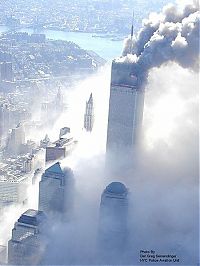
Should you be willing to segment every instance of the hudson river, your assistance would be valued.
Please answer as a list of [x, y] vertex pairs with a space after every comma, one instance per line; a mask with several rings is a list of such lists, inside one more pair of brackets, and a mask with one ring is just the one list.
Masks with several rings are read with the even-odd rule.
[[[123, 46], [123, 42], [122, 40], [118, 41], [113, 41], [107, 38], [92, 37], [92, 35], [96, 35], [94, 33], [90, 33], [70, 32], [58, 31], [48, 30], [44, 30], [40, 32], [45, 34], [47, 38], [55, 40], [62, 40], [71, 41], [77, 44], [82, 48], [86, 50], [92, 50], [102, 57], [107, 60], [111, 60], [116, 57], [121, 55], [122, 50]], [[24, 28], [26, 29], [21, 29], [18, 31], [23, 32], [28, 32], [29, 34], [33, 33], [33, 30], [29, 28]], [[4, 26], [0, 26], [0, 34], [7, 31], [9, 29], [8, 28]]]

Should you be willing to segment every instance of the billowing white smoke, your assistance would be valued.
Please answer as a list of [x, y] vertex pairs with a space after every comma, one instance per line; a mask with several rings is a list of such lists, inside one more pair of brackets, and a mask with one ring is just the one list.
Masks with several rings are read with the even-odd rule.
[[[176, 7], [171, 5], [165, 8], [162, 14], [156, 15], [151, 15], [149, 20], [140, 32], [133, 45], [135, 55], [129, 55], [130, 47], [130, 39], [127, 40], [123, 58], [117, 59], [118, 62], [131, 61], [137, 64], [146, 74], [150, 73], [148, 87], [146, 91], [146, 100], [144, 118], [144, 132], [145, 144], [144, 149], [139, 155], [132, 169], [128, 169], [123, 175], [114, 180], [109, 178], [102, 169], [102, 150], [95, 142], [105, 143], [105, 133], [82, 136], [79, 148], [72, 157], [67, 160], [67, 164], [73, 167], [76, 180], [76, 191], [75, 219], [67, 225], [57, 226], [52, 236], [51, 244], [44, 260], [47, 264], [98, 264], [99, 260], [98, 256], [95, 252], [95, 243], [98, 230], [98, 215], [101, 192], [108, 183], [114, 181], [121, 181], [126, 184], [130, 191], [130, 215], [129, 219], [130, 233], [130, 247], [120, 263], [139, 265], [140, 250], [154, 250], [160, 254], [176, 254], [180, 259], [180, 265], [192, 265], [197, 262], [198, 248], [198, 218], [198, 167], [197, 156], [198, 152], [197, 145], [198, 137], [197, 116], [198, 110], [197, 97], [198, 75], [189, 69], [197, 70], [198, 62], [198, 20], [197, 1], [189, 5], [185, 5], [180, 12]], [[107, 84], [102, 79], [101, 86], [101, 92], [97, 100], [100, 112], [108, 108], [101, 93], [109, 89]], [[94, 122], [99, 124], [98, 130], [102, 131], [99, 121], [103, 120], [107, 121], [107, 113], [105, 112]], [[77, 103], [78, 96], [81, 91], [80, 86], [76, 93], [74, 104]], [[185, 69], [173, 63], [168, 62], [175, 61]], [[71, 118], [76, 117], [75, 111]], [[169, 64], [161, 66], [165, 62]], [[84, 105], [82, 111], [77, 113], [83, 113]]]
[[[73, 136], [79, 143], [76, 149], [72, 155], [64, 160], [64, 163], [73, 168], [78, 164], [80, 159], [85, 159], [90, 158], [96, 154], [104, 153], [106, 140], [107, 119], [109, 95], [110, 71], [110, 64], [106, 65], [96, 73], [79, 82], [69, 90], [66, 90], [66, 94], [64, 97], [64, 101], [67, 105], [67, 111], [59, 117], [56, 123], [51, 130], [45, 128], [42, 132], [43, 135], [39, 134], [33, 130], [34, 134], [34, 141], [39, 142], [47, 132], [51, 140], [57, 140], [60, 128], [66, 126], [70, 127]], [[8, 230], [1, 230], [0, 235], [0, 244], [5, 244], [5, 238], [6, 240], [10, 237], [11, 229], [13, 226], [13, 222], [17, 220], [22, 212], [29, 208], [37, 209], [38, 203], [38, 184], [39, 180], [37, 178], [36, 184], [28, 187], [29, 200], [27, 205], [22, 207], [18, 206], [2, 209], [0, 213], [0, 228], [4, 223]], [[84, 122], [84, 114], [87, 100], [89, 99], [90, 93], [93, 93], [95, 120], [93, 129], [91, 133], [87, 133], [83, 128]], [[12, 226], [8, 228], [8, 220], [10, 220]], [[16, 217], [13, 219], [9, 218], [11, 217]]]
[[[89, 156], [96, 151], [105, 151], [106, 136], [107, 130], [107, 118], [105, 119], [108, 113], [109, 92], [110, 76], [110, 64], [108, 64], [98, 71], [98, 72], [86, 79], [77, 83], [75, 87], [71, 88], [71, 90], [67, 92], [65, 99], [68, 107], [67, 112], [62, 115], [58, 120], [54, 128], [55, 132], [60, 128], [66, 126], [70, 127], [72, 135], [78, 140], [79, 144], [73, 155], [73, 157], [78, 154], [79, 159], [82, 154], [84, 157]], [[91, 93], [93, 94], [94, 104], [94, 124], [93, 129], [91, 133], [86, 132], [84, 129], [84, 117], [86, 105], [86, 100], [87, 102]]]
[[[109, 91], [109, 85], [110, 67], [104, 69], [103, 72], [78, 84], [76, 90], [72, 91], [69, 100], [69, 113], [58, 121], [57, 130], [64, 125], [69, 125], [74, 132], [78, 132], [79, 145], [73, 155], [61, 163], [73, 169], [76, 181], [76, 188], [74, 210], [74, 215], [69, 223], [60, 223], [57, 219], [49, 235], [49, 244], [44, 259], [44, 265], [70, 265], [85, 264], [90, 265], [99, 264], [99, 257], [96, 249], [97, 243], [99, 208], [101, 194], [106, 185], [113, 181], [122, 181], [130, 189], [130, 246], [120, 264], [133, 264], [138, 265], [139, 253], [140, 249], [154, 249], [159, 253], [176, 253], [181, 260], [181, 264], [190, 265], [196, 262], [198, 236], [197, 232], [198, 198], [197, 191], [198, 181], [197, 142], [198, 138], [197, 117], [197, 74], [174, 64], [169, 64], [160, 68], [152, 69], [149, 76], [149, 81], [146, 93], [144, 116], [144, 128], [145, 146], [133, 168], [114, 180], [109, 178], [104, 171], [105, 140]], [[82, 130], [85, 103], [92, 91], [94, 95], [95, 109], [95, 117], [94, 132], [85, 134]], [[10, 220], [9, 232], [1, 231], [1, 239], [11, 235], [11, 229], [23, 210], [17, 212], [13, 207], [9, 212], [5, 212], [3, 217], [4, 221], [0, 228], [6, 229]], [[32, 203], [29, 207], [37, 208]], [[14, 213], [15, 217], [10, 216]]]
[[[97, 116], [95, 121], [97, 132], [82, 134], [78, 148], [73, 155], [61, 163], [73, 168], [76, 184], [74, 215], [69, 223], [65, 224], [56, 222], [50, 234], [50, 243], [43, 261], [48, 265], [56, 264], [65, 265], [85, 264], [90, 265], [98, 264], [102, 258], [98, 258], [97, 241], [100, 197], [106, 185], [113, 181], [121, 181], [129, 188], [130, 194], [129, 218], [130, 234], [130, 246], [125, 255], [120, 254], [122, 264], [131, 264], [138, 265], [140, 249], [154, 250], [161, 254], [176, 254], [181, 260], [182, 265], [192, 265], [196, 262], [198, 237], [197, 233], [198, 197], [197, 193], [198, 187], [198, 150], [197, 146], [198, 136], [198, 115], [197, 86], [198, 74], [183, 68], [172, 62], [168, 65], [152, 69], [150, 73], [146, 93], [144, 115], [144, 139], [145, 145], [132, 169], [128, 169], [123, 175], [111, 179], [104, 171], [104, 150], [101, 145], [105, 142], [106, 128], [104, 124], [107, 119], [107, 111], [99, 112], [108, 106], [104, 96], [108, 97], [109, 83], [104, 74], [100, 86], [96, 85], [100, 78], [92, 78], [93, 86], [99, 90], [98, 98], [94, 97], [96, 104]], [[86, 100], [90, 92], [85, 85], [85, 95], [82, 90], [83, 84], [74, 93], [74, 100], [81, 94]], [[82, 127], [82, 119], [77, 126], [73, 121], [75, 128]], [[90, 79], [83, 83], [90, 84]], [[168, 78], [166, 81], [166, 73], [168, 73]], [[104, 263], [108, 263], [105, 259]]]
[[[125, 40], [125, 43], [123, 53], [124, 58], [119, 61], [132, 61], [137, 64], [141, 71], [147, 73], [153, 67], [158, 67], [168, 61], [175, 61], [183, 67], [186, 68], [190, 68], [194, 70], [198, 70], [199, 52], [199, 12], [198, 1], [195, 0], [185, 5], [174, 5], [170, 4], [163, 8], [162, 13], [154, 13], [150, 14], [149, 19], [143, 21], [143, 27], [133, 39], [133, 43], [132, 46], [130, 37]], [[135, 54], [133, 56], [128, 54]], [[131, 51], [131, 47], [134, 49]]]

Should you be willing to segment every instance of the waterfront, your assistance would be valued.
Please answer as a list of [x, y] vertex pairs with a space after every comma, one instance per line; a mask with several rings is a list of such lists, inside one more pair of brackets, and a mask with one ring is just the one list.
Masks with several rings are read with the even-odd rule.
[[[103, 38], [91, 37], [95, 34], [93, 33], [69, 32], [61, 31], [45, 30], [41, 31], [40, 32], [40, 33], [44, 33], [48, 39], [59, 40], [71, 41], [77, 44], [82, 48], [86, 50], [91, 50], [95, 52], [102, 57], [107, 60], [111, 60], [121, 54], [123, 46], [123, 42], [122, 40], [118, 41], [112, 41], [111, 39], [107, 38]], [[33, 29], [28, 28], [24, 28], [17, 31], [23, 32], [27, 32], [31, 35], [33, 33]], [[4, 26], [0, 26], [0, 33], [2, 33], [8, 31], [8, 28]]]

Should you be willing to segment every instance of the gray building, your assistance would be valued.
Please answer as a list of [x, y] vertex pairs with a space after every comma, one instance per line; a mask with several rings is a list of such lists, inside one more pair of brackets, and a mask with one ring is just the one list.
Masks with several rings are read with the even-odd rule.
[[111, 153], [116, 155], [124, 153], [125, 155], [128, 151], [132, 151], [134, 146], [138, 142], [140, 134], [142, 123], [143, 116], [144, 96], [144, 90], [142, 87], [142, 77], [139, 69], [137, 65], [133, 63], [127, 63], [114, 60], [112, 64], [111, 82], [110, 89], [109, 112], [108, 118], [107, 139], [107, 148], [106, 146], [107, 153]]
[[100, 236], [102, 242], [103, 240], [103, 245], [107, 248], [113, 249], [115, 247], [122, 247], [126, 241], [127, 233], [128, 208], [128, 190], [125, 185], [119, 182], [112, 182], [107, 186], [103, 192], [101, 197], [100, 210], [100, 220], [99, 224]]
[[94, 110], [93, 97], [91, 92], [89, 100], [86, 103], [86, 107], [84, 117], [84, 128], [87, 130], [85, 131], [89, 131], [91, 132], [93, 128], [94, 120]]
[[8, 243], [8, 264], [15, 265], [39, 265], [41, 258], [46, 246], [46, 242], [44, 234], [44, 230], [46, 223], [46, 216], [42, 211], [38, 211], [30, 209], [23, 213], [20, 217], [16, 223], [12, 231], [12, 237]]
[[56, 215], [67, 216], [70, 211], [72, 207], [73, 201], [73, 186], [74, 182], [72, 169], [68, 168], [61, 168], [59, 161], [45, 170], [44, 174], [42, 176], [41, 180], [39, 184], [39, 210], [43, 211], [48, 215]]
[[129, 194], [128, 190], [125, 185], [119, 182], [111, 182], [105, 189], [102, 194], [101, 199], [100, 207], [99, 224], [99, 229], [98, 240], [100, 256], [101, 263], [110, 264], [119, 263], [123, 256], [127, 248], [128, 236], [128, 212], [129, 198]]
[[[25, 204], [28, 198], [28, 194], [27, 191], [28, 187], [31, 183], [30, 176], [25, 174], [23, 175], [15, 170], [15, 175], [12, 173], [6, 173], [0, 170], [0, 207], [3, 206], [9, 205], [15, 203]], [[1, 162], [0, 164], [0, 168], [2, 166]]]
[[22, 146], [25, 142], [25, 134], [24, 127], [20, 122], [15, 129], [14, 127], [12, 130], [8, 144], [8, 153], [14, 154], [16, 155], [20, 154], [22, 147]]
[[73, 150], [76, 144], [76, 141], [70, 136], [64, 137], [66, 136], [62, 136], [58, 140], [54, 142], [49, 144], [46, 148], [46, 162], [54, 161], [62, 159], [68, 156]]

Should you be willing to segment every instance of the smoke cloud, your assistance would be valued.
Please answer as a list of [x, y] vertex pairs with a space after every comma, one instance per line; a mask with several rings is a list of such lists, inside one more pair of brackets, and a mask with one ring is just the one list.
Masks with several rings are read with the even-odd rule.
[[[119, 176], [112, 177], [107, 174], [104, 167], [105, 143], [107, 112], [102, 113], [101, 119], [95, 119], [94, 133], [83, 133], [76, 151], [68, 158], [61, 162], [73, 169], [76, 181], [75, 186], [75, 192], [74, 213], [68, 223], [64, 223], [54, 220], [49, 236], [50, 243], [42, 262], [48, 265], [78, 265], [123, 264], [140, 265], [139, 260], [140, 250], [154, 250], [160, 254], [176, 254], [180, 261], [177, 265], [196, 265], [198, 258], [198, 146], [198, 103], [197, 98], [198, 74], [173, 63], [169, 63], [159, 68], [153, 68], [149, 74], [149, 81], [146, 91], [143, 133], [144, 131], [144, 144], [132, 166]], [[114, 253], [110, 252], [109, 260], [98, 253], [98, 234], [99, 212], [101, 194], [106, 186], [112, 181], [122, 181], [130, 190], [129, 205], [129, 245], [125, 252], [119, 252], [118, 257]], [[83, 84], [88, 84], [92, 81], [96, 85], [101, 78], [101, 97], [97, 92], [96, 105], [97, 114], [105, 104], [104, 98], [109, 90], [109, 78], [104, 78], [108, 75], [101, 73], [101, 75], [86, 81], [73, 93], [74, 100], [82, 92]], [[84, 86], [86, 93], [84, 97], [88, 95], [88, 86]], [[101, 143], [101, 145], [95, 145], [95, 140]], [[166, 72], [169, 76], [166, 82]], [[101, 129], [100, 135], [97, 129]], [[166, 265], [175, 265], [170, 263]]]
[[[57, 225], [55, 230], [51, 234], [52, 240], [44, 258], [44, 263], [53, 264], [125, 264], [140, 265], [140, 250], [153, 250], [159, 254], [175, 254], [180, 260], [178, 265], [196, 265], [198, 260], [198, 108], [197, 95], [198, 77], [196, 71], [198, 67], [198, 36], [199, 16], [197, 2], [180, 6], [168, 5], [161, 14], [152, 14], [149, 19], [144, 22], [143, 28], [134, 40], [134, 54], [130, 54], [131, 40], [127, 38], [122, 58], [115, 59], [117, 63], [131, 62], [136, 65], [137, 72], [149, 75], [146, 93], [144, 116], [144, 145], [138, 153], [131, 169], [127, 169], [120, 176], [110, 177], [104, 169], [104, 158], [105, 150], [94, 145], [95, 141], [105, 143], [106, 127], [101, 125], [100, 121], [107, 121], [107, 113], [102, 114], [101, 120], [95, 119], [101, 134], [83, 135], [78, 148], [74, 155], [64, 162], [68, 165], [72, 165], [76, 179], [76, 199], [74, 220], [61, 226]], [[111, 252], [109, 261], [99, 255], [97, 241], [100, 198], [103, 190], [111, 181], [122, 181], [130, 190], [129, 219], [129, 246], [125, 252], [119, 252], [118, 256]], [[101, 111], [108, 108], [100, 94], [97, 101]], [[101, 93], [109, 90], [109, 82], [101, 79]], [[94, 143], [89, 142], [93, 137]], [[168, 263], [169, 266], [175, 263]]]
[[[170, 4], [163, 8], [162, 13], [154, 13], [150, 14], [149, 19], [143, 20], [143, 27], [134, 38], [131, 45], [131, 39], [129, 36], [125, 41], [123, 52], [123, 57], [115, 61], [120, 62], [127, 61], [135, 63], [142, 73], [146, 73], [147, 76], [149, 70], [154, 67], [158, 67], [169, 61], [173, 61], [185, 68], [189, 68], [197, 72], [199, 66], [199, 16], [200, 18], [199, 12], [198, 1], [190, 1], [192, 2], [183, 6], [179, 4], [175, 5]], [[131, 51], [131, 47], [134, 49]]]
[[[180, 265], [196, 265], [198, 254], [198, 145], [198, 103], [197, 98], [198, 74], [172, 63], [168, 64], [159, 68], [153, 68], [149, 74], [149, 80], [146, 91], [143, 133], [144, 131], [144, 144], [142, 150], [138, 151], [137, 161], [133, 162], [133, 167], [124, 172], [121, 176], [110, 177], [105, 171], [104, 164], [108, 106], [108, 98], [110, 82], [110, 66], [106, 66], [97, 76], [93, 76], [77, 85], [76, 89], [67, 96], [70, 103], [66, 117], [61, 117], [57, 125], [58, 129], [69, 122], [74, 132], [78, 132], [77, 136], [79, 141], [77, 148], [71, 156], [62, 161], [62, 166], [72, 167], [75, 177], [74, 212], [69, 221], [64, 223], [55, 218], [48, 232], [48, 245], [41, 263], [48, 265], [97, 265], [110, 263], [105, 258], [99, 255], [97, 241], [98, 232], [99, 212], [101, 194], [106, 186], [113, 181], [122, 181], [129, 189], [130, 193], [129, 216], [129, 246], [125, 253], [119, 253], [120, 260], [116, 261], [115, 253], [110, 255], [113, 264], [122, 264], [141, 265], [138, 261], [140, 249], [152, 249], [161, 254], [174, 253], [181, 259]], [[95, 123], [93, 133], [87, 133], [82, 130], [83, 116], [86, 101], [92, 91], [94, 96], [95, 108]], [[1, 236], [4, 240], [10, 237], [14, 223], [25, 209], [17, 211], [13, 207], [8, 211], [4, 212], [1, 228], [9, 228]], [[37, 208], [38, 189], [29, 193], [35, 197], [31, 197], [31, 203], [26, 208]], [[166, 72], [168, 77], [166, 81]]]

